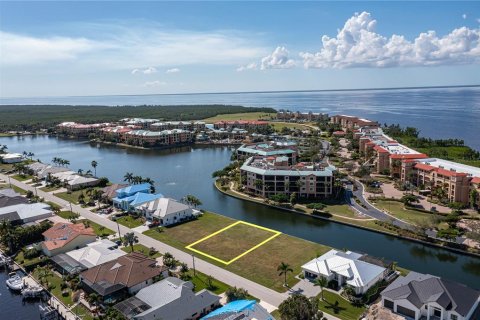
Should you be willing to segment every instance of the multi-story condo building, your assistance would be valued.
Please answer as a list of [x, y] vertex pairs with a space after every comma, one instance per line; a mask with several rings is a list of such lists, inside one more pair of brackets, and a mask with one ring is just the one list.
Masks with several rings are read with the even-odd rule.
[[57, 125], [57, 132], [62, 134], [71, 135], [79, 137], [87, 137], [91, 133], [97, 133], [103, 128], [113, 125], [109, 123], [88, 124], [84, 124], [73, 122], [64, 122]]
[[170, 130], [174, 129], [178, 129], [197, 132], [204, 131], [206, 127], [205, 122], [199, 121], [170, 121], [168, 122], [157, 122], [150, 125], [150, 130], [157, 131]]
[[192, 142], [193, 138], [192, 132], [184, 130], [178, 129], [174, 129], [172, 130], [157, 131], [141, 130], [133, 130], [125, 133], [125, 141], [129, 144], [139, 145], [146, 146], [154, 146], [171, 145], [187, 143]]
[[136, 129], [129, 126], [116, 126], [114, 127], [110, 127], [102, 128], [100, 131], [100, 138], [103, 140], [113, 142], [125, 142], [125, 134]]
[[154, 119], [134, 118], [125, 118], [118, 121], [122, 124], [127, 125], [139, 126], [138, 127], [146, 129], [150, 128], [150, 124], [151, 125], [160, 121], [159, 119]]
[[333, 192], [334, 173], [335, 167], [318, 163], [309, 163], [301, 162], [293, 165], [289, 164], [289, 159], [285, 156], [275, 156], [259, 157], [249, 157], [240, 169], [243, 187], [246, 191], [267, 198], [277, 194], [284, 194], [288, 196], [295, 192], [301, 198], [326, 198], [331, 196]]
[[367, 126], [370, 127], [379, 127], [379, 123], [375, 121], [367, 120], [369, 119], [359, 118], [354, 116], [344, 115], [335, 115], [330, 118], [330, 121], [335, 124], [340, 124], [342, 128], [348, 130], [352, 130], [358, 128]]
[[289, 121], [305, 121], [310, 122], [315, 121], [324, 120], [328, 119], [328, 114], [321, 113], [307, 112], [302, 112], [296, 111], [298, 112], [284, 111], [278, 111], [276, 117], [278, 120]]
[[253, 121], [241, 120], [238, 120], [234, 121], [221, 121], [214, 123], [214, 129], [221, 129], [230, 130], [234, 128], [242, 129], [246, 130], [251, 131], [258, 129], [265, 128], [270, 124], [266, 121]]
[[415, 185], [432, 191], [437, 188], [441, 188], [444, 192], [447, 199], [451, 202], [458, 202], [468, 204], [469, 200], [470, 190], [474, 189], [479, 190], [480, 176], [480, 168], [470, 166], [436, 158], [426, 158], [428, 159], [407, 160], [402, 162], [401, 167], [401, 175], [400, 177], [402, 181], [407, 181]]
[[284, 156], [288, 158], [288, 164], [291, 165], [296, 163], [298, 154], [297, 150], [297, 146], [295, 142], [291, 141], [272, 141], [268, 142], [265, 142], [249, 144], [244, 144], [236, 150], [238, 159], [244, 159], [248, 158], [252, 156], [260, 156], [264, 157], [275, 156]]
[[248, 131], [243, 129], [234, 128], [230, 130], [220, 129], [215, 129], [207, 131], [207, 135], [212, 139], [229, 139], [233, 140], [242, 141], [247, 137], [248, 133]]

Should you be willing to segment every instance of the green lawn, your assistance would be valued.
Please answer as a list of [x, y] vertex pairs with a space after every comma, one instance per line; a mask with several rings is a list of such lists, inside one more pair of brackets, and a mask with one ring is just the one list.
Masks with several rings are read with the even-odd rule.
[[277, 308], [276, 310], [274, 310], [271, 314], [271, 316], [275, 318], [276, 320], [280, 320], [281, 319], [281, 315], [279, 311], [278, 310]]
[[126, 215], [116, 219], [116, 223], [117, 222], [120, 224], [129, 228], [134, 228], [140, 226], [144, 224], [144, 219], [145, 218], [141, 217], [136, 218], [130, 215]]
[[[163, 256], [159, 253], [158, 252], [152, 255], [150, 255], [150, 249], [143, 245], [138, 243], [139, 244], [134, 244], [133, 248], [134, 252], [139, 252], [154, 259], [158, 257]], [[132, 247], [128, 246], [120, 249], [128, 253], [132, 252], [131, 248]]]
[[95, 318], [87, 308], [82, 304], [78, 304], [77, 306], [72, 309], [72, 311], [80, 317], [80, 319], [85, 320], [94, 320]]
[[[61, 277], [57, 276], [56, 274], [52, 272], [52, 275], [47, 279], [48, 281], [49, 286], [53, 286], [55, 287], [50, 290], [50, 294], [51, 293], [60, 300], [66, 305], [72, 305], [73, 303], [71, 296], [71, 291], [72, 290], [68, 289], [69, 294], [67, 296], [63, 296], [62, 293], [61, 286], [60, 286], [63, 281]], [[38, 281], [38, 269], [35, 269], [32, 273], [32, 274]]]
[[59, 189], [61, 187], [55, 186], [46, 186], [39, 189], [46, 192], [49, 192], [54, 191]]
[[[11, 187], [14, 191], [23, 195], [26, 195], [27, 192], [23, 189], [12, 184]], [[0, 189], [10, 189], [10, 185], [8, 183], [8, 179], [6, 184], [0, 184]]]
[[220, 294], [226, 291], [229, 287], [228, 285], [214, 278], [212, 278], [212, 282], [213, 288], [207, 288], [208, 284], [207, 275], [198, 271], [195, 272], [195, 277], [192, 269], [188, 270], [188, 274], [190, 277], [189, 281], [191, 281], [194, 285], [195, 286], [194, 291], [197, 292], [206, 289], [216, 294]]
[[25, 181], [33, 178], [33, 176], [32, 175], [24, 174], [17, 174], [13, 176], [12, 177], [12, 178], [17, 180], [20, 181]]
[[115, 234], [115, 232], [111, 230], [92, 221], [87, 219], [86, 221], [88, 221], [89, 225], [93, 228], [96, 235], [100, 237], [106, 237], [110, 235]]
[[[86, 200], [88, 199], [87, 190], [89, 189], [85, 189], [81, 190], [75, 190], [77, 191], [55, 193], [55, 196], [57, 196], [67, 201], [77, 204], [79, 203], [78, 200], [79, 195], [83, 193], [85, 197], [85, 201]], [[100, 189], [96, 187], [94, 188], [91, 189]]]
[[193, 246], [192, 248], [203, 252], [225, 261], [229, 261], [265, 240], [275, 235], [275, 233], [248, 225], [242, 224], [238, 224], [224, 231]]
[[255, 112], [250, 112], [248, 113], [244, 113], [224, 114], [220, 114], [214, 117], [208, 118], [203, 120], [203, 121], [210, 122], [225, 121], [242, 120], [259, 120], [263, 119], [268, 121], [271, 117], [276, 115], [275, 113]]
[[435, 215], [405, 208], [402, 202], [395, 201], [381, 200], [375, 201], [375, 206], [379, 208], [387, 211], [396, 217], [400, 219], [416, 225], [420, 225], [423, 226], [427, 225], [436, 226]]
[[30, 265], [36, 264], [42, 260], [42, 258], [46, 258], [45, 256], [41, 255], [37, 257], [30, 259], [24, 257], [24, 252], [23, 250], [18, 252], [14, 259], [15, 262], [25, 267], [29, 266]]
[[70, 211], [61, 211], [57, 213], [57, 215], [63, 218], [68, 220], [72, 219], [76, 219], [79, 218], [79, 215]]
[[[324, 295], [324, 300], [321, 299], [319, 294], [319, 308], [323, 311], [327, 313], [331, 314], [343, 320], [356, 320], [360, 318], [360, 317], [366, 309], [365, 307], [358, 307], [353, 305], [342, 297], [336, 294], [326, 290], [324, 290], [323, 297]], [[335, 306], [335, 305], [337, 300], [339, 305]]]
[[[292, 287], [298, 280], [294, 277], [301, 272], [301, 265], [317, 256], [322, 254], [329, 250], [329, 247], [318, 244], [282, 234], [230, 264], [226, 265], [191, 251], [198, 257], [265, 286], [281, 292], [285, 291], [283, 284], [283, 278], [278, 276], [277, 267], [282, 262], [289, 263], [294, 272], [288, 274], [287, 281]], [[198, 219], [169, 228], [162, 228], [160, 233], [156, 227], [143, 233], [147, 235], [184, 251], [189, 252], [189, 250], [184, 247], [202, 238], [231, 224], [236, 221], [226, 217], [212, 213], [207, 212]]]

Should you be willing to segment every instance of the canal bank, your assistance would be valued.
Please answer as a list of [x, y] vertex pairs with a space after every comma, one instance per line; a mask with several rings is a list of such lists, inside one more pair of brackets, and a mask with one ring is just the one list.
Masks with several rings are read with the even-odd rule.
[[438, 243], [425, 241], [405, 236], [395, 233], [384, 230], [381, 230], [381, 227], [375, 229], [375, 228], [360, 225], [355, 223], [351, 223], [337, 219], [333, 219], [329, 218], [319, 215], [315, 215], [293, 209], [278, 206], [267, 203], [258, 199], [252, 198], [245, 194], [238, 192], [232, 192], [232, 189], [230, 187], [227, 192], [217, 185], [216, 181], [214, 184], [217, 190], [218, 191], [224, 194], [241, 200], [248, 201], [272, 208], [285, 211], [315, 219], [318, 219], [335, 223], [337, 223], [351, 227], [362, 229], [366, 230], [370, 232], [375, 232], [389, 236], [393, 236], [397, 238], [410, 241], [415, 242], [428, 246], [438, 248], [445, 249], [452, 252], [471, 256], [476, 258], [480, 258], [480, 254], [475, 253], [457, 249], [446, 246]]
[[92, 159], [98, 162], [97, 172], [99, 176], [105, 176], [115, 182], [122, 182], [126, 172], [132, 172], [136, 175], [152, 178], [158, 191], [167, 196], [178, 199], [188, 194], [196, 195], [203, 203], [203, 208], [238, 220], [242, 220], [276, 230], [300, 238], [332, 247], [364, 252], [374, 256], [391, 260], [408, 269], [436, 275], [467, 284], [472, 287], [480, 289], [480, 259], [440, 248], [436, 248], [396, 237], [353, 227], [300, 215], [294, 215], [289, 212], [234, 198], [216, 191], [211, 173], [226, 166], [230, 161], [232, 150], [226, 147], [186, 147], [169, 150], [141, 150], [96, 144], [83, 141], [67, 140], [44, 136], [0, 137], [0, 144], [6, 144], [11, 152], [35, 152], [34, 160], [38, 158], [47, 164], [55, 157], [61, 157], [71, 161], [70, 168], [75, 171], [80, 168], [89, 170]]

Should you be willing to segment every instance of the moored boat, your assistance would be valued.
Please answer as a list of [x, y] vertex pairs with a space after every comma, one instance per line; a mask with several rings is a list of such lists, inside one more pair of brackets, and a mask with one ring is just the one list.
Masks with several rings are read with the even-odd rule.
[[42, 296], [43, 288], [39, 286], [29, 286], [25, 288], [21, 291], [21, 292], [24, 298], [29, 298]]
[[9, 279], [6, 280], [6, 284], [9, 289], [16, 291], [22, 290], [24, 286], [22, 278], [17, 274], [14, 272], [13, 272], [9, 274]]

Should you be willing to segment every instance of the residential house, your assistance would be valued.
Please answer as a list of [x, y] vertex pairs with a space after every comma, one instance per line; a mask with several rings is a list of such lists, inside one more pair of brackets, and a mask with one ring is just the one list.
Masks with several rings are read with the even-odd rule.
[[275, 318], [255, 300], [237, 300], [228, 303], [222, 307], [211, 312], [207, 315], [200, 319], [202, 320], [230, 320], [234, 319], [251, 320], [275, 320]]
[[389, 271], [387, 268], [368, 262], [362, 260], [363, 255], [355, 252], [347, 251], [345, 252], [332, 249], [321, 256], [310, 261], [302, 266], [304, 276], [308, 279], [314, 279], [318, 277], [323, 277], [330, 281], [336, 281], [339, 287], [346, 285], [353, 287], [357, 295], [363, 294], [371, 287], [378, 282], [382, 280], [388, 275]]
[[423, 274], [411, 271], [407, 276], [400, 276], [385, 289], [381, 292], [382, 306], [408, 318], [416, 320], [422, 319], [429, 320], [475, 320], [480, 319], [480, 292], [461, 284], [427, 274]]
[[9, 164], [18, 163], [23, 161], [24, 159], [22, 154], [14, 153], [7, 153], [3, 154], [0, 154], [0, 158], [1, 162]]
[[7, 203], [7, 205], [3, 207], [0, 207], [0, 221], [5, 220], [9, 221], [12, 225], [17, 225], [34, 222], [40, 220], [46, 219], [52, 216], [53, 212], [48, 204], [44, 203], [24, 203], [22, 199], [24, 197], [19, 197], [11, 198], [6, 201], [1, 201], [7, 197], [0, 197], [0, 202]]
[[119, 184], [116, 183], [112, 184], [103, 188], [102, 187], [103, 196], [107, 198], [111, 201], [112, 201], [112, 199], [116, 197], [117, 193], [117, 190], [122, 189], [128, 187], [128, 184]]
[[82, 223], [73, 224], [67, 223], [57, 223], [49, 229], [44, 232], [43, 235], [45, 240], [42, 243], [42, 250], [44, 254], [50, 257], [62, 253], [83, 247], [96, 240], [96, 235], [94, 231], [91, 227], [87, 227]]
[[122, 313], [127, 319], [144, 320], [162, 319], [175, 320], [182, 320], [199, 319], [199, 318], [220, 305], [220, 297], [204, 289], [196, 293], [193, 292], [194, 287], [192, 282], [186, 282], [174, 277], [169, 277], [163, 280], [142, 289], [134, 296], [118, 304], [114, 307]]
[[194, 209], [187, 205], [176, 200], [169, 198], [160, 198], [146, 203], [137, 207], [137, 210], [143, 214], [147, 219], [155, 224], [165, 226], [178, 223], [192, 218], [194, 216], [199, 214], [199, 211]]
[[112, 199], [114, 207], [119, 208], [126, 211], [134, 211], [137, 207], [142, 205], [146, 203], [164, 197], [160, 194], [151, 194], [151, 185], [148, 183], [143, 183], [141, 184], [136, 184], [132, 185], [122, 188], [116, 190], [116, 196]]
[[142, 289], [154, 283], [155, 279], [160, 276], [166, 277], [169, 273], [166, 267], [157, 265], [157, 261], [137, 252], [133, 252], [116, 259], [91, 268], [81, 273], [80, 278], [82, 284], [82, 288], [88, 293], [96, 293], [101, 297], [104, 303], [111, 303], [124, 298], [130, 294], [135, 294]]
[[96, 178], [88, 176], [83, 176], [76, 173], [72, 171], [65, 171], [51, 174], [51, 176], [59, 179], [63, 183], [64, 183], [67, 189], [72, 191], [81, 189], [89, 187], [93, 187], [99, 184], [100, 180]]

